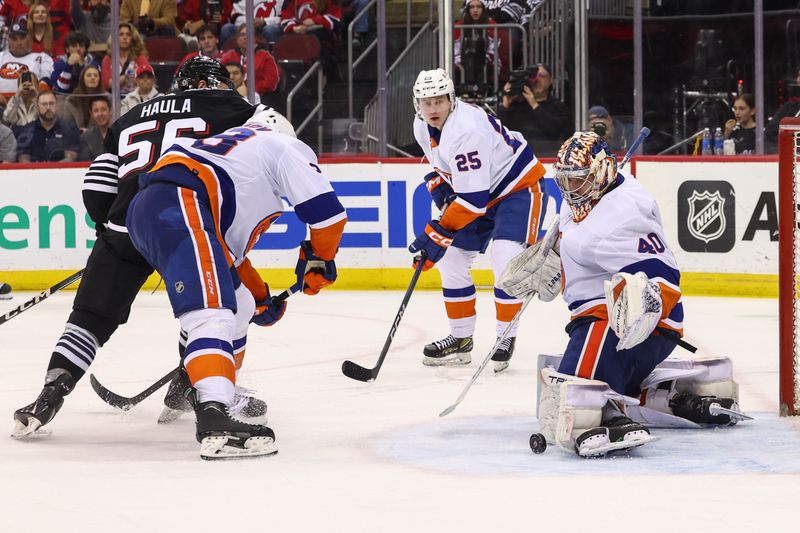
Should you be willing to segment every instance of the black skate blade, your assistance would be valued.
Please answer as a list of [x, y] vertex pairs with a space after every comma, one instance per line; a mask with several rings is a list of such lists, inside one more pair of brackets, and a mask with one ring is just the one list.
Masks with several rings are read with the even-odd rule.
[[346, 376], [352, 379], [364, 382], [370, 382], [375, 380], [375, 373], [373, 369], [365, 368], [346, 359], [342, 364], [342, 373]]
[[733, 420], [737, 421], [741, 421], [754, 420], [754, 418], [741, 412], [734, 410], [722, 407], [717, 403], [712, 403], [710, 407], [709, 411], [712, 416], [727, 415]]

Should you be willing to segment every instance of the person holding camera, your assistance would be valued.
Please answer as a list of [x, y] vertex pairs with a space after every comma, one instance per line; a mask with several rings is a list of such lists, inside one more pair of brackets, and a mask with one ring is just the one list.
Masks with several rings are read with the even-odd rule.
[[540, 64], [535, 67], [511, 72], [509, 81], [505, 84], [502, 101], [497, 114], [498, 118], [511, 129], [522, 133], [535, 153], [544, 153], [553, 152], [559, 147], [561, 139], [571, 134], [571, 118], [569, 110], [565, 104], [552, 95], [552, 71], [548, 65]]
[[180, 4], [178, 19], [178, 25], [181, 30], [181, 36], [187, 43], [199, 40], [199, 31], [204, 28], [210, 28], [215, 35], [219, 35], [221, 27], [230, 19], [232, 7], [231, 0], [183, 0]]
[[612, 151], [616, 153], [624, 153], [630, 145], [632, 140], [633, 128], [632, 124], [624, 124], [612, 118], [605, 107], [598, 105], [590, 107], [587, 113], [588, 120], [587, 130], [595, 132], [598, 135], [610, 146]]
[[466, 0], [462, 12], [462, 19], [455, 22], [454, 33], [454, 63], [460, 70], [462, 74], [462, 83], [469, 85], [480, 85], [486, 82], [486, 68], [493, 66], [495, 61], [499, 60], [496, 56], [497, 47], [500, 39], [498, 30], [472, 29], [468, 26], [479, 24], [496, 24], [489, 16], [486, 9], [484, 0]]
[[39, 93], [36, 98], [38, 117], [22, 129], [17, 137], [18, 143], [18, 162], [67, 162], [76, 161], [80, 147], [80, 136], [77, 126], [70, 120], [61, 119], [57, 117], [57, 103], [55, 94], [50, 89]]
[[18, 89], [18, 80], [22, 73], [31, 72], [37, 76], [37, 82], [48, 80], [53, 70], [53, 60], [49, 55], [39, 52], [32, 52], [32, 44], [26, 25], [23, 21], [14, 23], [9, 29], [8, 49], [0, 53], [0, 65], [4, 65], [0, 70], [0, 106], [5, 103], [7, 98], [14, 96]]
[[120, 10], [120, 22], [131, 22], [143, 36], [176, 36], [178, 32], [175, 24], [177, 15], [177, 0], [123, 0]]
[[20, 129], [37, 118], [36, 98], [38, 91], [38, 79], [35, 74], [29, 71], [23, 71], [18, 78], [18, 89], [16, 94], [10, 98], [6, 107], [3, 113], [3, 122], [9, 125], [14, 133], [18, 133]]

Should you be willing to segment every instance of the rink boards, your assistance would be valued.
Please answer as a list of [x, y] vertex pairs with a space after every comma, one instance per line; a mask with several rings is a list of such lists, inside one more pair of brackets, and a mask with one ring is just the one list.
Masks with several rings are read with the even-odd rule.
[[[777, 194], [777, 160], [776, 156], [686, 158], [644, 157], [637, 159], [632, 167], [637, 177], [657, 199], [668, 239], [683, 273], [682, 286], [687, 294], [769, 296], [777, 295], [778, 243]], [[430, 167], [413, 159], [336, 159], [323, 159], [320, 164], [348, 212], [349, 220], [337, 259], [339, 278], [335, 287], [343, 289], [363, 289], [406, 288], [410, 275], [410, 255], [406, 248], [427, 221], [438, 214], [421, 180]], [[6, 164], [0, 171], [3, 193], [0, 197], [0, 280], [26, 290], [41, 290], [83, 267], [94, 240], [93, 226], [82, 205], [81, 186], [85, 165], [74, 164], [68, 167], [53, 165], [47, 168]], [[299, 243], [308, 232], [287, 203], [286, 210], [251, 251], [251, 259], [273, 286], [290, 285]], [[545, 227], [562, 202], [552, 180], [547, 178], [548, 212]], [[474, 279], [478, 285], [491, 286], [492, 278], [487, 258], [479, 258]], [[439, 288], [438, 272], [432, 271], [421, 277], [420, 288]], [[155, 288], [158, 277], [149, 282]]]

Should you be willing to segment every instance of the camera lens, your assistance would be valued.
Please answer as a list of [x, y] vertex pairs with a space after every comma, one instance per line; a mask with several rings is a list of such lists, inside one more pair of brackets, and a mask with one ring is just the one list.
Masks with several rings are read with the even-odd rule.
[[590, 129], [598, 135], [602, 137], [606, 134], [607, 130], [606, 123], [599, 121], [591, 124]]

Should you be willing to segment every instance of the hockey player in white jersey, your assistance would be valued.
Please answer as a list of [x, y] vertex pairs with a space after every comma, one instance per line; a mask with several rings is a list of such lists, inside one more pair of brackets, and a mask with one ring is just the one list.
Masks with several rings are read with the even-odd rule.
[[[508, 130], [494, 117], [475, 106], [455, 99], [454, 84], [443, 69], [420, 72], [412, 90], [417, 116], [414, 122], [414, 135], [434, 170], [424, 178], [436, 204], [443, 212], [440, 220], [431, 220], [409, 247], [410, 252], [426, 252], [425, 271], [436, 263], [441, 274], [444, 299], [451, 334], [424, 347], [423, 363], [430, 366], [470, 364], [476, 320], [476, 291], [470, 270], [479, 253], [483, 253], [491, 241], [492, 267], [497, 280], [509, 260], [536, 240], [546, 209], [541, 179], [546, 172], [520, 133]], [[499, 337], [521, 308], [522, 301], [495, 287], [496, 331]], [[506, 369], [514, 350], [516, 331], [515, 327], [500, 345], [493, 357], [496, 373]]]
[[594, 132], [577, 132], [560, 147], [554, 175], [566, 205], [562, 205], [558, 225], [550, 229], [544, 239], [511, 261], [498, 284], [507, 292], [524, 298], [536, 292], [543, 301], [553, 300], [561, 290], [572, 314], [567, 329], [570, 339], [556, 371], [546, 367], [541, 374], [539, 413], [541, 428], [546, 438], [587, 457], [639, 446], [653, 439], [645, 426], [696, 427], [703, 424], [731, 424], [742, 418], [736, 416], [738, 393], [727, 358], [685, 360], [680, 363], [664, 363], [684, 330], [679, 268], [666, 240], [657, 203], [641, 184], [629, 174], [617, 170], [617, 161], [606, 142]]
[[335, 258], [347, 216], [326, 177], [322, 174], [313, 151], [295, 137], [291, 124], [281, 115], [271, 110], [258, 114], [243, 126], [232, 128], [219, 135], [173, 145], [159, 160], [151, 172], [140, 176], [140, 189], [128, 209], [127, 225], [133, 245], [163, 277], [173, 310], [188, 338], [182, 364], [194, 388], [190, 391], [197, 416], [197, 439], [201, 444], [201, 456], [206, 459], [270, 455], [277, 452], [273, 430], [264, 425], [247, 424], [231, 417], [228, 410], [234, 399], [235, 368], [233, 334], [240, 319], [268, 327], [282, 318], [286, 308], [286, 300], [272, 299], [269, 288], [248, 260], [248, 251], [284, 210], [282, 197], [287, 197], [299, 219], [310, 226], [310, 240], [302, 242], [297, 266], [298, 284], [308, 294], [315, 294], [336, 280]]

